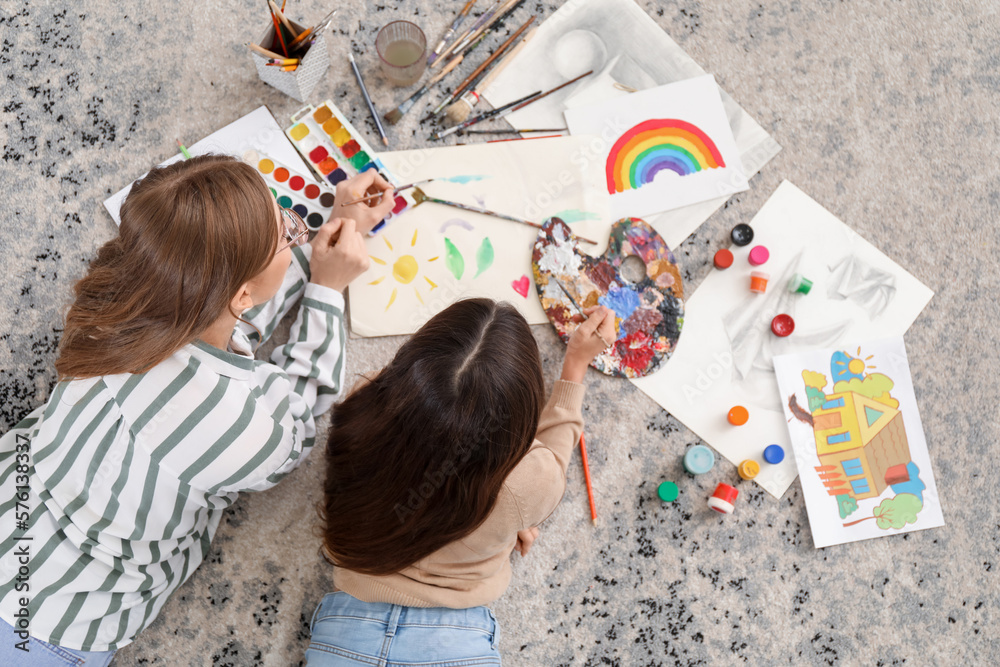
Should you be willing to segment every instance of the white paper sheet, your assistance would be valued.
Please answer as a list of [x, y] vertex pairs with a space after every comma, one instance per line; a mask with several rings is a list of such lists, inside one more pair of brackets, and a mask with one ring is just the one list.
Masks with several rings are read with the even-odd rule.
[[[611, 204], [612, 216], [616, 219], [629, 216], [644, 217], [748, 189], [748, 184], [714, 76], [705, 75], [641, 91], [592, 105], [568, 109], [564, 114], [571, 135], [593, 135], [603, 144], [597, 159], [603, 162]], [[591, 148], [599, 142], [591, 141]]]
[[941, 526], [945, 525], [902, 337], [879, 340], [774, 357], [775, 371], [816, 548]]
[[[529, 226], [427, 202], [396, 216], [379, 235], [366, 240], [373, 261], [368, 271], [351, 284], [349, 292], [352, 332], [363, 337], [412, 333], [435, 314], [460, 298], [479, 296], [512, 302], [532, 325], [548, 322], [539, 302], [532, 277], [531, 252], [538, 230]], [[593, 255], [605, 250], [612, 222], [600, 165], [580, 158], [586, 140], [564, 137], [384, 153], [379, 156], [387, 167], [404, 183], [435, 177], [435, 181], [422, 187], [427, 195], [479, 207], [540, 223], [557, 214], [578, 234], [598, 242], [596, 246], [582, 246]], [[494, 258], [485, 269], [490, 253]]]
[[[495, 107], [539, 90], [548, 90], [593, 68], [596, 73], [515, 113], [505, 117], [514, 128], [563, 127], [563, 113], [567, 108], [626, 94], [616, 84], [640, 90], [700, 76], [707, 73], [632, 0], [570, 0], [540, 25], [535, 35], [485, 92], [485, 97]], [[720, 91], [747, 178], [752, 177], [781, 150], [776, 141], [724, 91]], [[729, 194], [647, 218], [671, 248], [675, 248], [729, 198]]]
[[[192, 156], [204, 155], [209, 153], [232, 155], [240, 159], [245, 151], [252, 149], [277, 160], [292, 169], [304, 174], [310, 173], [309, 169], [289, 140], [285, 136], [267, 106], [262, 106], [186, 148]], [[119, 208], [132, 187], [130, 183], [104, 201], [104, 205], [116, 224], [120, 224]], [[165, 166], [184, 159], [180, 153], [158, 165]]]
[[[763, 448], [777, 443], [789, 451], [788, 434], [773, 368], [773, 356], [905, 333], [934, 293], [794, 185], [785, 180], [751, 221], [755, 239], [749, 246], [731, 248], [736, 259], [730, 269], [713, 271], [687, 300], [684, 327], [674, 354], [659, 372], [632, 382], [734, 464], [750, 457], [760, 461]], [[763, 464], [756, 481], [773, 496], [780, 497], [796, 477], [794, 457], [789, 454], [780, 465]], [[869, 284], [862, 294], [884, 293], [889, 300], [876, 311], [859, 295], [851, 299], [859, 287], [842, 267], [845, 261]], [[778, 338], [770, 332], [771, 319], [782, 312], [793, 316], [796, 328], [790, 337]], [[786, 288], [789, 278], [797, 271], [814, 283], [809, 294], [791, 294]], [[748, 288], [752, 269], [771, 274], [766, 294], [753, 294]], [[770, 259], [761, 267], [750, 267], [747, 257], [751, 248], [761, 244], [769, 248]], [[751, 415], [747, 424], [731, 426], [725, 416], [733, 405], [744, 405]]]

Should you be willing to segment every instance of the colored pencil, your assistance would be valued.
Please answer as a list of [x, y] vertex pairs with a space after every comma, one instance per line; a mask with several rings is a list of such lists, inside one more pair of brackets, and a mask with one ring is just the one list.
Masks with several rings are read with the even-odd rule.
[[294, 27], [278, 6], [273, 0], [268, 0], [269, 5], [280, 21], [288, 30], [294, 40], [298, 35]]
[[[467, 205], [456, 202], [436, 198], [428, 196], [419, 188], [414, 188], [412, 193], [417, 206], [423, 203], [428, 202], [435, 203], [485, 215], [518, 223], [527, 225], [541, 230], [542, 225], [531, 221], [503, 214], [483, 208]], [[579, 240], [595, 245], [596, 242], [577, 236]]]
[[286, 58], [284, 59], [269, 59], [266, 64], [271, 65], [280, 65], [284, 66], [291, 65], [296, 65], [300, 63], [300, 59], [296, 58]]
[[273, 9], [271, 9], [269, 4], [269, 9], [272, 19], [276, 35], [285, 57], [286, 57], [290, 54], [288, 47], [285, 42], [278, 20]]
[[454, 20], [440, 41], [434, 49], [428, 58], [428, 66], [432, 65], [434, 61], [438, 56], [440, 52], [454, 35], [477, 0], [468, 0], [458, 15]]
[[176, 141], [181, 153], [185, 160], [190, 159], [192, 156], [188, 150], [183, 144], [179, 138]]
[[360, 72], [358, 68], [352, 52], [348, 52], [350, 63], [365, 101], [373, 118], [384, 145], [388, 146], [389, 142], [379, 116], [370, 97]]
[[594, 498], [588, 461], [584, 434], [581, 431], [580, 443], [581, 457], [588, 497], [592, 522], [595, 526], [597, 523], [597, 519], [596, 506]]

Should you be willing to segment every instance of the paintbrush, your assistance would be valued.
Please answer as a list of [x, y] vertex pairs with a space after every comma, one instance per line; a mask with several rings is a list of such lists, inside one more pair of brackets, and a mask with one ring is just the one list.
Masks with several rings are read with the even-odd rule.
[[454, 51], [456, 46], [472, 33], [477, 30], [488, 21], [499, 8], [503, 0], [497, 0], [497, 2], [486, 10], [483, 14], [478, 17], [471, 27], [464, 32], [460, 37], [443, 51], [438, 57], [433, 64], [428, 66], [432, 68], [441, 64], [446, 57]]
[[556, 87], [513, 108], [512, 111], [517, 111], [554, 93], [567, 86], [568, 86], [593, 73], [592, 69]]
[[474, 32], [458, 43], [453, 52], [457, 54], [461, 53], [477, 40], [482, 35], [490, 31], [497, 29], [500, 25], [511, 13], [517, 9], [524, 0], [507, 0], [494, 14], [479, 30]]
[[481, 97], [482, 92], [489, 88], [506, 66], [510, 64], [537, 32], [538, 28], [534, 27], [505, 56], [502, 61], [498, 63], [478, 81], [474, 85], [474, 89], [463, 95], [456, 101], [452, 102], [445, 110], [446, 119], [454, 124], [465, 121]]
[[544, 93], [537, 92], [490, 112], [486, 112], [474, 118], [442, 131], [436, 132], [431, 135], [431, 139], [438, 139], [485, 120], [493, 118], [500, 118], [519, 110], [593, 73], [592, 69]]
[[447, 129], [430, 135], [432, 139], [439, 139], [470, 126], [488, 119], [500, 118], [517, 111], [593, 73], [593, 69], [544, 93], [538, 92], [532, 94], [498, 109], [488, 112]]
[[447, 43], [455, 34], [476, 1], [477, 0], [468, 0], [468, 1], [454, 20], [440, 41], [429, 56], [427, 64], [431, 66]]
[[308, 28], [301, 33], [289, 44], [289, 48], [294, 50], [295, 49], [302, 46], [302, 42], [311, 35], [315, 35], [326, 27], [338, 10], [331, 11], [331, 12], [319, 22], [313, 26]]
[[351, 66], [360, 88], [364, 99], [377, 128], [382, 142], [386, 146], [390, 145], [386, 134], [376, 109], [370, 97], [351, 50], [348, 53]]
[[[466, 90], [477, 83], [479, 78], [489, 71], [491, 66], [498, 56], [508, 49], [511, 39], [509, 39], [500, 47], [478, 68], [457, 87], [452, 93], [448, 95], [429, 113], [420, 121], [421, 124], [438, 116], [442, 110], [460, 96]], [[480, 44], [488, 37], [491, 32], [500, 26], [499, 22], [497, 25], [485, 31], [460, 54], [451, 59], [466, 57]], [[522, 31], [518, 29], [518, 34]]]
[[390, 124], [396, 124], [402, 117], [406, 113], [412, 108], [417, 101], [448, 74], [456, 68], [462, 61], [464, 57], [460, 56], [451, 60], [446, 67], [433, 77], [412, 95], [401, 103], [394, 109], [387, 113], [382, 117]]
[[[433, 177], [394, 188], [393, 193], [395, 194], [407, 189], [412, 188], [434, 181]], [[382, 197], [384, 193], [381, 192], [373, 194], [345, 203], [344, 206], [348, 206], [358, 203], [365, 202]]]
[[[428, 196], [419, 188], [414, 188], [412, 194], [415, 201], [414, 207], [426, 202], [435, 203], [485, 215], [518, 223], [527, 225], [541, 230], [543, 225], [520, 218], [513, 217], [483, 208], [463, 204], [456, 202], [440, 199]], [[596, 242], [577, 236], [579, 240], [595, 245]]]
[[505, 21], [520, 5], [524, 0], [512, 0], [501, 7], [495, 15], [482, 27], [475, 33], [469, 36], [457, 46], [452, 55], [466, 54], [480, 42], [492, 33], [497, 31], [503, 26]]
[[444, 130], [436, 131], [429, 136], [430, 140], [438, 140], [451, 134], [470, 126], [489, 119], [502, 117], [511, 111], [519, 105], [529, 102], [534, 98], [542, 94], [540, 90], [493, 110], [485, 112], [460, 124]]
[[[564, 284], [553, 273], [549, 275], [549, 281], [554, 281], [577, 311], [578, 315], [571, 318], [574, 322], [581, 323], [588, 318], [583, 309], [566, 288]], [[609, 342], [596, 330], [592, 333], [604, 343], [607, 348], [613, 344]], [[596, 522], [596, 515], [591, 518]], [[576, 237], [581, 240], [585, 240], [580, 237]], [[546, 234], [551, 238], [551, 234]]]
[[566, 132], [567, 128], [526, 129], [518, 129], [503, 128], [499, 129], [463, 130], [458, 131], [459, 136], [467, 134], [475, 135], [482, 134], [513, 134], [536, 133], [549, 133]]
[[497, 59], [501, 57], [531, 24], [536, 19], [533, 15], [522, 25], [499, 47], [457, 87], [450, 97], [441, 102], [430, 114], [431, 117], [438, 115], [446, 106], [456, 99], [475, 83], [476, 79], [494, 63]]

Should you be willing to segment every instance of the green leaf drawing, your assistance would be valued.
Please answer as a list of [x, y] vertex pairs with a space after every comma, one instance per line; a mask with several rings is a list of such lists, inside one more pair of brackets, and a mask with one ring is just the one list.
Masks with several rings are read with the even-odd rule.
[[463, 256], [450, 239], [445, 237], [445, 267], [453, 274], [455, 278], [460, 280], [465, 271], [465, 264]]
[[476, 254], [477, 269], [476, 278], [492, 266], [494, 259], [494, 250], [490, 240], [487, 236], [483, 240]]

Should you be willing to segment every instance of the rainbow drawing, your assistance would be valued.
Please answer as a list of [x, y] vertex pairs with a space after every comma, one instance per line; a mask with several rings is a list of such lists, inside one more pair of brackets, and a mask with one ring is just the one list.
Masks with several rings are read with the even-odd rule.
[[709, 168], [713, 169], [726, 166], [720, 152], [711, 138], [695, 125], [678, 119], [651, 119], [636, 125], [622, 135], [613, 146], [607, 159], [606, 170], [608, 190], [612, 195], [630, 189], [637, 189], [651, 182], [660, 171], [669, 170], [683, 176]]

